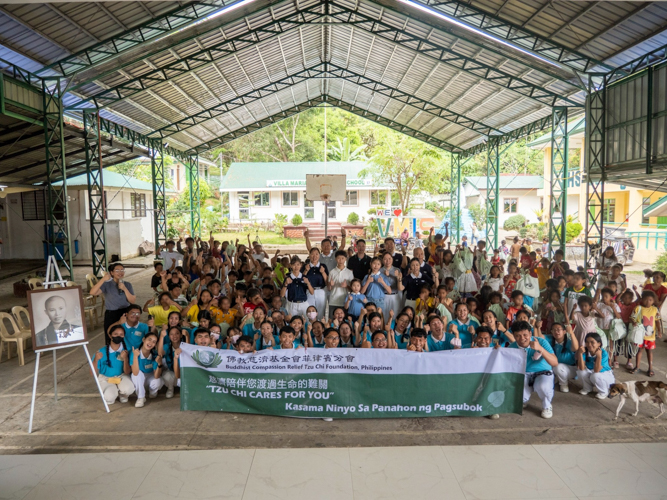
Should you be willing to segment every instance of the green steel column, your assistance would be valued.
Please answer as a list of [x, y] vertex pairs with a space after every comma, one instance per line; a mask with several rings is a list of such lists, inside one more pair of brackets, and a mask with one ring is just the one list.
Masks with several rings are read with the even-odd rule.
[[152, 185], [153, 183], [153, 208], [155, 239], [156, 255], [158, 255], [160, 245], [165, 244], [167, 237], [166, 202], [165, 180], [164, 159], [164, 149], [160, 140], [155, 140], [151, 149]]
[[201, 237], [200, 187], [198, 156], [191, 156], [188, 166], [189, 182], [190, 205], [191, 225], [191, 236], [193, 237], [197, 236]]
[[100, 131], [100, 118], [98, 110], [87, 110], [83, 112], [84, 134], [84, 143], [88, 192], [88, 201], [92, 256], [93, 274], [99, 277], [106, 272], [107, 264], [106, 243], [106, 211], [103, 181], [103, 172]]
[[487, 179], [486, 192], [487, 196], [486, 205], [486, 236], [487, 252], [491, 252], [498, 247], [499, 211], [499, 190], [500, 168], [500, 162], [499, 141], [497, 137], [490, 137], [487, 143]]
[[461, 211], [460, 202], [460, 175], [461, 171], [460, 160], [460, 155], [451, 153], [451, 167], [450, 182], [451, 186], [450, 203], [450, 241], [458, 244], [460, 240], [460, 215]]
[[[45, 154], [47, 177], [47, 220], [48, 228], [47, 241], [48, 253], [55, 256], [68, 270], [71, 280], [73, 271], [68, 212], [68, 202], [66, 168], [66, 152], [64, 140], [63, 108], [60, 78], [54, 77], [42, 78], [43, 120], [45, 143]], [[63, 182], [59, 187], [53, 184], [59, 180]], [[62, 245], [62, 252], [57, 246]]]
[[552, 253], [557, 248], [565, 250], [566, 238], [567, 206], [568, 149], [568, 134], [567, 129], [568, 107], [553, 107], [552, 114], [551, 159], [549, 235], [549, 248]]
[[[606, 134], [606, 83], [604, 74], [591, 74], [588, 79], [589, 91], [586, 102], [585, 157], [585, 166], [587, 187], [586, 192], [587, 200], [585, 218], [585, 238], [584, 257], [586, 269], [595, 269], [596, 260], [602, 247], [604, 232], [604, 181], [605, 175], [604, 168], [605, 162]], [[593, 278], [594, 283], [597, 273]]]
[[650, 176], [653, 172], [652, 158], [653, 160], [653, 117], [654, 113], [653, 108], [654, 69], [654, 65], [647, 68], [647, 109], [646, 113], [647, 117], [646, 134], [646, 174]]

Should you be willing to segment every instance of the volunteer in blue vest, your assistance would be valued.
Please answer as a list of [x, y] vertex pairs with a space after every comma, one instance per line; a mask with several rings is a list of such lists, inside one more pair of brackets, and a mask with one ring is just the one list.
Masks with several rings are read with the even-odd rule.
[[459, 349], [462, 345], [458, 330], [455, 327], [451, 333], [445, 333], [445, 326], [442, 320], [439, 316], [433, 315], [428, 320], [429, 329], [430, 331], [427, 338], [428, 351], [433, 352], [443, 350]]
[[145, 335], [152, 329], [154, 329], [154, 319], [150, 319], [147, 323], [139, 322], [142, 312], [142, 308], [136, 304], [132, 304], [128, 308], [126, 313], [121, 316], [120, 320], [111, 326], [119, 325], [123, 327], [125, 331], [125, 343], [129, 351], [140, 346]]
[[386, 322], [390, 321], [390, 314], [393, 310], [393, 317], [398, 316], [403, 307], [403, 290], [402, 273], [400, 269], [393, 266], [393, 260], [390, 254], [385, 253], [382, 257], [383, 266], [381, 272], [384, 282], [390, 287], [391, 291], [385, 294], [384, 301], [383, 314]]
[[546, 419], [552, 418], [553, 414], [552, 403], [554, 392], [554, 379], [553, 368], [558, 365], [558, 360], [551, 347], [544, 338], [532, 336], [530, 323], [523, 321], [518, 321], [512, 324], [512, 332], [516, 340], [508, 347], [522, 349], [526, 352], [526, 372], [524, 380], [523, 403], [525, 409], [533, 392], [536, 392], [541, 402], [542, 409], [541, 416]]
[[[576, 352], [579, 348], [579, 344], [576, 336], [574, 335], [570, 324], [566, 322], [564, 325], [560, 323], [553, 323], [551, 330], [552, 338], [551, 345], [558, 360], [558, 364], [554, 369], [561, 392], [569, 393], [569, 380], [574, 380], [577, 374]], [[536, 326], [538, 329], [539, 321]]]
[[130, 364], [132, 372], [132, 380], [138, 398], [134, 406], [139, 408], [144, 406], [146, 401], [146, 388], [149, 389], [149, 398], [155, 398], [157, 393], [164, 384], [161, 377], [162, 367], [162, 356], [155, 351], [158, 341], [157, 333], [153, 332], [149, 332], [143, 339], [141, 347], [133, 349], [130, 355]]
[[280, 296], [286, 298], [286, 307], [288, 316], [297, 316], [306, 317], [307, 310], [310, 304], [308, 302], [308, 293], [313, 295], [314, 291], [308, 279], [301, 272], [302, 263], [298, 257], [294, 256], [291, 262], [291, 266], [292, 272], [286, 277], [280, 292]]
[[615, 383], [615, 378], [612, 370], [609, 364], [609, 357], [607, 351], [602, 348], [602, 343], [600, 335], [595, 332], [587, 334], [585, 338], [585, 344], [579, 347], [577, 354], [577, 359], [578, 369], [577, 374], [584, 387], [579, 391], [581, 395], [586, 395], [595, 389], [597, 399], [607, 399], [610, 386]]
[[107, 333], [109, 337], [109, 341], [106, 346], [100, 349], [96, 354], [94, 360], [94, 364], [96, 372], [103, 394], [104, 398], [109, 405], [113, 404], [118, 397], [121, 403], [128, 403], [128, 398], [135, 390], [134, 385], [129, 375], [130, 371], [130, 367], [128, 353], [124, 341], [125, 331], [121, 325], [111, 327]]
[[384, 312], [385, 308], [385, 294], [391, 292], [391, 288], [385, 280], [386, 276], [381, 273], [382, 263], [381, 259], [378, 257], [373, 257], [371, 260], [371, 269], [368, 275], [363, 279], [361, 293], [365, 295], [368, 301], [375, 304], [379, 312]]
[[174, 326], [160, 332], [160, 339], [158, 343], [158, 353], [162, 358], [162, 372], [161, 377], [165, 386], [167, 387], [166, 398], [172, 398], [174, 395], [174, 386], [180, 387], [180, 378], [175, 377], [174, 362], [179, 362], [174, 352], [180, 348], [184, 337], [180, 326]]
[[305, 276], [310, 284], [311, 290], [309, 290], [309, 294], [307, 299], [309, 304], [315, 307], [317, 311], [317, 319], [321, 320], [325, 317], [327, 296], [326, 293], [326, 287], [328, 279], [328, 274], [329, 270], [326, 265], [320, 262], [320, 250], [317, 248], [311, 248], [309, 255], [309, 261], [306, 265], [304, 271]]
[[477, 327], [480, 326], [478, 321], [470, 314], [467, 304], [462, 302], [456, 304], [454, 313], [455, 315], [454, 319], [447, 325], [447, 332], [453, 334], [455, 330], [461, 339], [461, 348], [468, 348], [472, 347], [472, 341]]

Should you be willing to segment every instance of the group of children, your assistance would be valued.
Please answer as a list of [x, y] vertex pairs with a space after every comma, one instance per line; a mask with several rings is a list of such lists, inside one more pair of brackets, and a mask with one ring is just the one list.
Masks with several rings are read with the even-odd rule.
[[[353, 248], [336, 251], [330, 238], [322, 241], [320, 247], [313, 246], [305, 233], [308, 258], [277, 253], [270, 257], [258, 242], [245, 244], [187, 239], [185, 248], [178, 247], [179, 260], [175, 255], [163, 255], [163, 261], [157, 261], [151, 283], [156, 295], [143, 306], [149, 321], [140, 323], [142, 308], [134, 304], [107, 330], [107, 346], [97, 353], [96, 361], [106, 400], [124, 402], [135, 391], [139, 408], [165, 385], [169, 399], [180, 384], [179, 356], [181, 342], [248, 353], [266, 349], [336, 348], [404, 349], [419, 352], [491, 347], [524, 349], [527, 357], [524, 405], [536, 391], [541, 401], [543, 418], [551, 418], [554, 385], [568, 393], [570, 380], [577, 378], [581, 385], [580, 393], [596, 392], [597, 398], [606, 398], [621, 356], [628, 357], [626, 367], [635, 373], [646, 350], [649, 376], [653, 376], [652, 355], [656, 339], [662, 334], [659, 310], [667, 296], [664, 274], [656, 271], [640, 290], [628, 288], [611, 246], [599, 258], [597, 286], [589, 286], [589, 274], [571, 269], [560, 249], [550, 258], [530, 250], [516, 240], [507, 255], [499, 248], [489, 258], [483, 240], [474, 247], [447, 244], [448, 236], [431, 233], [423, 248], [417, 247], [410, 258], [404, 246], [389, 237], [368, 256], [364, 239], [355, 239]], [[614, 332], [633, 332], [640, 327], [643, 337], [639, 343]], [[174, 253], [175, 242], [168, 241], [165, 252]], [[345, 249], [345, 231], [340, 246]]]

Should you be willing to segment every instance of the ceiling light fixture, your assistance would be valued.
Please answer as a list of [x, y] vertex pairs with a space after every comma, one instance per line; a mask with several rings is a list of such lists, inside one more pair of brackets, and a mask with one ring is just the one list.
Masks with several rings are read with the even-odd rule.
[[558, 63], [546, 58], [544, 58], [532, 52], [486, 32], [482, 30], [460, 21], [453, 17], [438, 11], [421, 3], [410, 0], [399, 0], [400, 2], [427, 13], [447, 22], [454, 24], [460, 27], [490, 39], [496, 42], [511, 48], [548, 64], [561, 68], [562, 66]]

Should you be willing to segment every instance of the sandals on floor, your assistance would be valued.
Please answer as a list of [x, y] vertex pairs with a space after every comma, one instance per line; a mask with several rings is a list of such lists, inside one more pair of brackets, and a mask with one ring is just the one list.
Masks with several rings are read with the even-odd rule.
[[653, 377], [655, 374], [656, 373], [652, 370], [650, 370], [647, 372], [647, 376], [649, 377]]
[[632, 374], [634, 374], [638, 372], [639, 370], [639, 368], [637, 367], [630, 370], [631, 375]]

